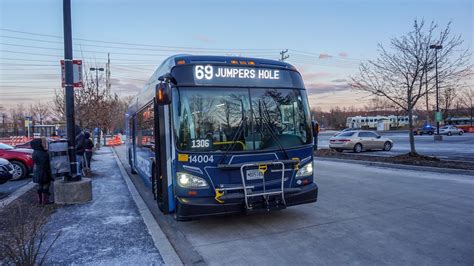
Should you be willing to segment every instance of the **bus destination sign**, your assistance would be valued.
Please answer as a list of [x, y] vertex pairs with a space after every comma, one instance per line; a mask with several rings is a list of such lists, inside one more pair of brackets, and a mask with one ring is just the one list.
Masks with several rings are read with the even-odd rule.
[[231, 67], [223, 66], [201, 65], [196, 65], [194, 68], [194, 76], [196, 80], [200, 80], [227, 79], [247, 79], [270, 80], [280, 80], [280, 70], [278, 69], [251, 68], [247, 67]]

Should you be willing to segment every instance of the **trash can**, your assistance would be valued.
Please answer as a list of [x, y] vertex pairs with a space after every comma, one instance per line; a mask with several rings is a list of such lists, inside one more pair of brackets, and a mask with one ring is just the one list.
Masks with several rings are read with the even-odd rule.
[[70, 165], [68, 153], [68, 144], [67, 140], [54, 140], [49, 143], [50, 164], [53, 178], [57, 178], [66, 176], [70, 176]]

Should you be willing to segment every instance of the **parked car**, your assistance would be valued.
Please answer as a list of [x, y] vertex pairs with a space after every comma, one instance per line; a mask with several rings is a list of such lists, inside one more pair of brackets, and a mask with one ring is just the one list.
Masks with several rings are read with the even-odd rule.
[[463, 129], [458, 128], [455, 126], [451, 125], [447, 125], [447, 126], [440, 127], [440, 132], [438, 132], [442, 135], [446, 135], [450, 136], [454, 134], [463, 135], [464, 133]]
[[431, 126], [432, 125], [426, 125], [421, 128], [414, 130], [414, 135], [422, 135], [424, 134], [433, 135], [436, 130], [436, 128]]
[[6, 183], [8, 181], [13, 178], [14, 169], [12, 165], [8, 160], [0, 158], [0, 184]]
[[9, 145], [0, 142], [0, 157], [9, 161], [12, 165], [14, 169], [13, 180], [24, 178], [28, 176], [32, 171], [34, 163], [33, 164], [32, 156], [33, 150], [29, 149], [16, 149]]
[[15, 145], [15, 148], [20, 148], [31, 149], [31, 139], [30, 141], [20, 144]]
[[393, 146], [393, 141], [385, 137], [383, 137], [371, 131], [357, 130], [352, 131], [347, 131], [340, 134], [331, 138], [330, 139], [329, 147], [334, 150], [341, 152], [344, 150], [352, 150], [357, 153], [358, 153], [364, 150], [379, 150], [390, 151]]
[[346, 128], [338, 132], [337, 132], [332, 136], [336, 136], [344, 132], [357, 130], [359, 129], [353, 128]]

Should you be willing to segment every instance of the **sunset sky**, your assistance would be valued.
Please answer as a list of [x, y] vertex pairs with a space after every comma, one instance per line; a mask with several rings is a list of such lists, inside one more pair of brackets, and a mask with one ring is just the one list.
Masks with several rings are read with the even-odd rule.
[[[85, 60], [86, 67], [105, 67], [107, 52], [111, 55], [112, 90], [124, 96], [136, 94], [163, 59], [177, 53], [236, 55], [277, 59], [281, 50], [288, 49], [288, 62], [296, 66], [302, 74], [309, 93], [311, 107], [318, 106], [326, 110], [336, 106], [364, 106], [367, 102], [368, 96], [350, 90], [346, 83], [349, 77], [355, 74], [360, 63], [377, 57], [377, 43], [388, 44], [391, 38], [402, 35], [411, 30], [414, 19], [434, 20], [443, 26], [451, 19], [453, 34], [462, 34], [466, 47], [473, 47], [473, 0], [390, 1], [376, 0], [352, 1], [247, 1], [174, 1], [72, 0], [74, 58]], [[1, 0], [0, 5], [0, 106], [11, 107], [16, 105], [50, 101], [61, 82], [59, 61], [63, 56], [62, 0]]]

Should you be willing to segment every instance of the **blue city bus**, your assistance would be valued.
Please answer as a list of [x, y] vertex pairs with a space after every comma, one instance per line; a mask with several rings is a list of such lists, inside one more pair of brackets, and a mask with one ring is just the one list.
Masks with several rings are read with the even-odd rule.
[[317, 198], [318, 188], [313, 179], [313, 127], [311, 122], [307, 95], [300, 73], [290, 64], [273, 60], [220, 56], [177, 55], [168, 58], [159, 66], [140, 93], [134, 98], [126, 114], [128, 160], [133, 172], [138, 174], [153, 192], [159, 208], [164, 214], [173, 214], [175, 219], [184, 220], [213, 215], [282, 209], [289, 206], [314, 202]]

